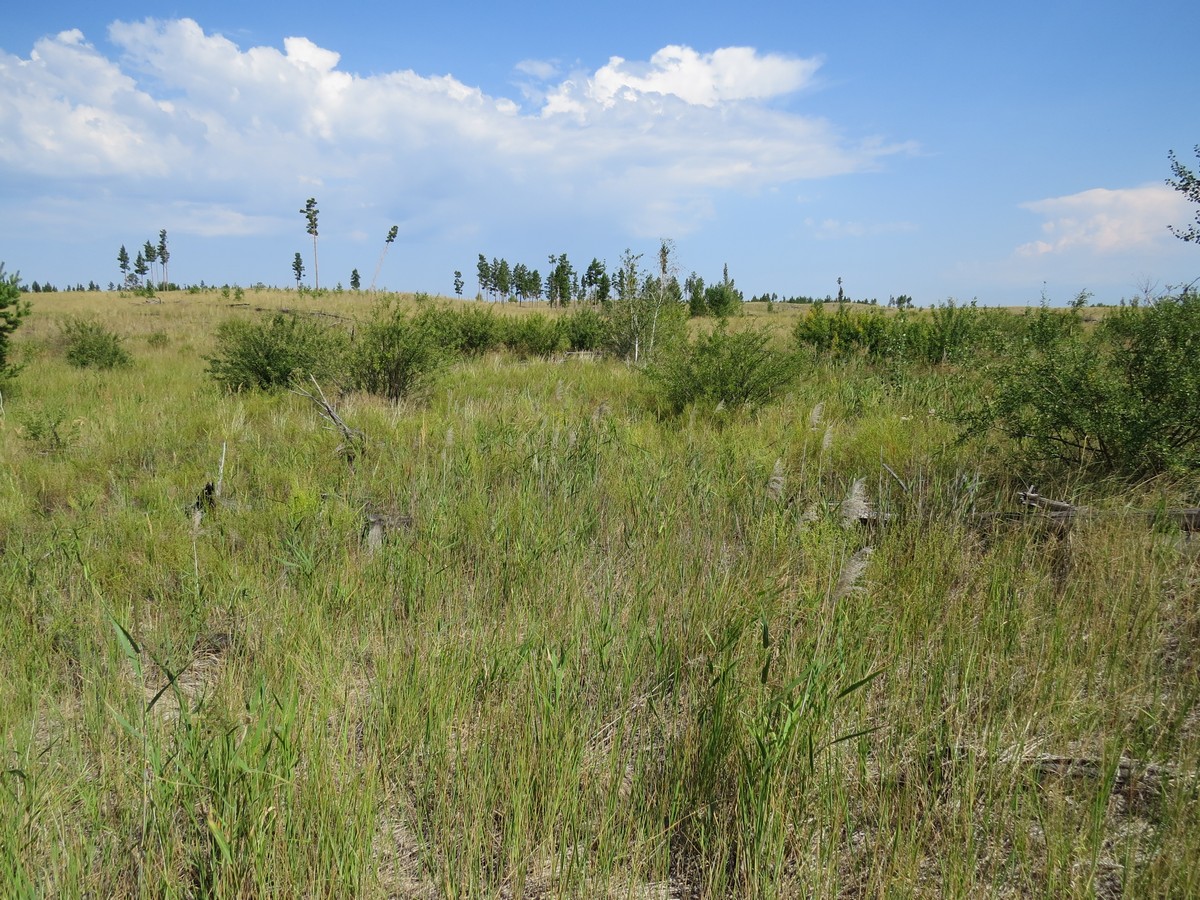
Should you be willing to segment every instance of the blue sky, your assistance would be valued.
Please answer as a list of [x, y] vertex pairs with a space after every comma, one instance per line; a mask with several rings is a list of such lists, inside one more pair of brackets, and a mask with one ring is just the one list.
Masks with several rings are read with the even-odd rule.
[[745, 293], [835, 294], [839, 276], [852, 298], [910, 294], [922, 305], [951, 297], [994, 304], [1063, 303], [1084, 289], [1109, 302], [1200, 277], [1200, 247], [1174, 239], [1166, 227], [1192, 222], [1196, 208], [1166, 185], [1169, 149], [1191, 165], [1200, 135], [1200, 100], [1189, 42], [1200, 21], [1192, 2], [947, 4], [648, 4], [619, 1], [603, 5], [315, 4], [271, 5], [217, 2], [183, 8], [117, 2], [26, 5], [7, 13], [0, 41], [0, 259], [27, 279], [63, 283], [117, 280], [116, 252], [169, 232], [172, 281], [289, 285], [294, 252], [302, 252], [312, 284], [312, 244], [299, 211], [309, 195], [319, 200], [321, 285], [347, 284], [354, 267], [370, 282], [390, 226], [400, 227], [379, 275], [379, 287], [450, 293], [455, 268], [471, 281], [478, 253], [544, 269], [547, 255], [565, 252], [580, 269], [595, 255], [614, 268], [626, 247], [653, 258], [660, 237], [675, 241], [679, 271], [717, 279], [724, 263]]

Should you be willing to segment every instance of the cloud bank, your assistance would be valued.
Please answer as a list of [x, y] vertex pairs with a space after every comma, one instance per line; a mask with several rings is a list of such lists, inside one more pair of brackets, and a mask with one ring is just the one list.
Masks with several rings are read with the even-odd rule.
[[1022, 204], [1022, 208], [1041, 215], [1046, 220], [1041, 227], [1044, 238], [1023, 244], [1017, 248], [1018, 255], [1028, 257], [1084, 252], [1095, 254], [1111, 254], [1169, 244], [1176, 239], [1169, 234], [1168, 225], [1177, 224], [1187, 218], [1188, 202], [1179, 193], [1164, 185], [1148, 185], [1129, 189], [1093, 189], [1070, 195], [1045, 199]]
[[400, 217], [428, 235], [462, 229], [463, 216], [503, 216], [515, 221], [582, 215], [640, 235], [686, 234], [712, 215], [714, 195], [722, 190], [753, 192], [785, 183], [873, 169], [888, 155], [912, 149], [907, 145], [848, 139], [832, 122], [787, 110], [788, 101], [810, 84], [821, 62], [732, 46], [704, 54], [686, 46], [667, 46], [642, 63], [613, 56], [602, 68], [561, 76], [555, 64], [524, 60], [517, 71], [549, 82], [522, 105], [463, 83], [451, 75], [424, 75], [405, 69], [365, 77], [341, 69], [339, 54], [303, 37], [286, 37], [281, 48], [240, 46], [188, 19], [112, 23], [107, 37], [118, 53], [108, 56], [75, 30], [38, 40], [26, 59], [0, 51], [0, 182], [63, 203], [110, 195], [119, 200], [112, 209], [174, 204], [181, 210], [207, 209], [204, 232], [267, 233], [293, 227], [295, 198], [325, 191], [360, 225]]

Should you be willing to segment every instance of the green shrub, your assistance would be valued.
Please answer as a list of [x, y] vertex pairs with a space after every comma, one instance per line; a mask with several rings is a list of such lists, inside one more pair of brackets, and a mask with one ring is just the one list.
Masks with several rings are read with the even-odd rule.
[[463, 309], [434, 303], [427, 298], [418, 304], [418, 311], [412, 318], [415, 324], [439, 347], [451, 354], [477, 355], [502, 347], [503, 323], [492, 310], [475, 307]]
[[1187, 290], [1178, 296], [1163, 298], [1150, 305], [1125, 307], [1104, 319], [1097, 334], [1109, 349], [1104, 363], [1119, 387], [1122, 412], [1115, 456], [1126, 469], [1151, 471], [1200, 468], [1200, 341], [1200, 294]]
[[793, 330], [793, 337], [799, 347], [807, 347], [822, 353], [841, 355], [865, 351], [872, 358], [904, 359], [918, 323], [902, 312], [896, 317], [878, 310], [851, 312], [846, 304], [839, 304], [834, 315], [827, 314], [823, 301], [814, 302], [809, 312], [798, 320]]
[[825, 313], [823, 303], [819, 302], [813, 304], [811, 309], [797, 321], [793, 329], [793, 338], [799, 347], [807, 347], [820, 352], [831, 352], [836, 344], [834, 319]]
[[724, 318], [741, 314], [743, 307], [743, 296], [741, 291], [737, 290], [733, 280], [729, 277], [727, 264], [724, 268], [722, 281], [708, 286], [703, 290], [704, 304], [709, 315]]
[[31, 407], [21, 415], [22, 436], [41, 453], [55, 453], [68, 449], [79, 437], [79, 420], [68, 421], [67, 413], [63, 408], [55, 406]]
[[431, 302], [427, 298], [418, 302], [418, 310], [411, 318], [412, 323], [434, 344], [449, 353], [459, 353], [464, 341], [462, 320], [457, 310]]
[[226, 389], [233, 391], [248, 389], [277, 390], [311, 375], [321, 381], [339, 376], [343, 369], [346, 340], [341, 330], [328, 328], [311, 319], [293, 314], [277, 313], [264, 322], [230, 318], [217, 328], [217, 353], [207, 358], [209, 375]]
[[534, 313], [505, 319], [504, 345], [512, 352], [521, 357], [548, 357], [562, 348], [564, 341], [556, 322], [539, 313]]
[[502, 325], [498, 316], [490, 309], [473, 306], [458, 313], [459, 321], [459, 352], [470, 355], [482, 354], [498, 349], [502, 344]]
[[350, 382], [353, 387], [396, 400], [426, 389], [449, 359], [449, 351], [439, 343], [439, 334], [427, 329], [415, 318], [408, 318], [396, 305], [386, 304], [377, 309], [373, 318], [360, 332], [350, 356]]
[[916, 362], [932, 365], [969, 362], [994, 349], [1016, 318], [1002, 311], [981, 309], [974, 303], [965, 306], [949, 300], [924, 315], [911, 313], [903, 309], [894, 314], [877, 309], [853, 311], [842, 303], [833, 315], [826, 314], [823, 302], [814, 303], [808, 314], [799, 319], [793, 331], [793, 338], [799, 346], [834, 355], [864, 353], [874, 361]]
[[974, 303], [967, 305], [957, 305], [952, 299], [932, 309], [922, 334], [918, 352], [920, 360], [933, 365], [952, 362], [965, 362], [975, 356], [988, 339], [988, 322], [985, 312]]
[[1066, 313], [1042, 308], [1029, 319], [1024, 340], [1009, 355], [986, 371], [985, 384], [992, 385], [990, 396], [963, 416], [965, 434], [999, 433], [1014, 442], [1017, 459], [1028, 465], [1064, 465], [1126, 475], [1142, 475], [1200, 468], [1200, 370], [1195, 364], [1200, 355], [1200, 295], [1186, 292], [1148, 305], [1126, 307], [1106, 319], [1093, 332], [1084, 331], [1077, 307]]
[[678, 413], [691, 403], [704, 401], [716, 404], [759, 406], [771, 400], [787, 387], [797, 373], [795, 357], [769, 347], [770, 337], [765, 330], [748, 330], [730, 333], [724, 321], [712, 333], [698, 337], [694, 342], [677, 344], [665, 351], [647, 371], [660, 403], [670, 412]]
[[123, 338], [98, 322], [72, 317], [62, 323], [61, 332], [66, 344], [66, 358], [71, 365], [78, 368], [110, 369], [129, 366], [132, 362], [132, 357], [122, 346]]
[[559, 326], [567, 349], [576, 352], [600, 350], [606, 339], [606, 322], [603, 316], [594, 309], [584, 307], [575, 310], [559, 320]]

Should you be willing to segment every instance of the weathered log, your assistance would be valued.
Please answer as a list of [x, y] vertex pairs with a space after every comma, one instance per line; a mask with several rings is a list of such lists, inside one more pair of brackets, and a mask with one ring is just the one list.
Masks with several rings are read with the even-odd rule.
[[367, 513], [364, 517], [362, 532], [363, 543], [372, 556], [381, 549], [388, 533], [399, 528], [412, 528], [413, 520], [411, 515], [393, 514]]
[[1018, 499], [1023, 505], [1040, 510], [1041, 515], [1057, 523], [1069, 524], [1078, 518], [1088, 518], [1103, 515], [1131, 515], [1153, 521], [1164, 521], [1176, 524], [1186, 532], [1200, 531], [1200, 508], [1143, 509], [1133, 508], [1106, 510], [1098, 510], [1092, 507], [1072, 504], [1039, 496], [1034, 489], [1018, 493]]

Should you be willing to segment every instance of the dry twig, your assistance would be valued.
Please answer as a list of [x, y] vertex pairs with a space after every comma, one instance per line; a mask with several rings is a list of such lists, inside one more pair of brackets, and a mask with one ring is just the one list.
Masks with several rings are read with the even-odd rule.
[[321, 413], [343, 436], [343, 442], [334, 452], [345, 456], [348, 464], [352, 466], [357, 458], [366, 455], [366, 434], [347, 425], [328, 401], [315, 377], [310, 374], [310, 379], [315, 389], [316, 393], [297, 387], [291, 388], [292, 392], [308, 398], [320, 409]]

